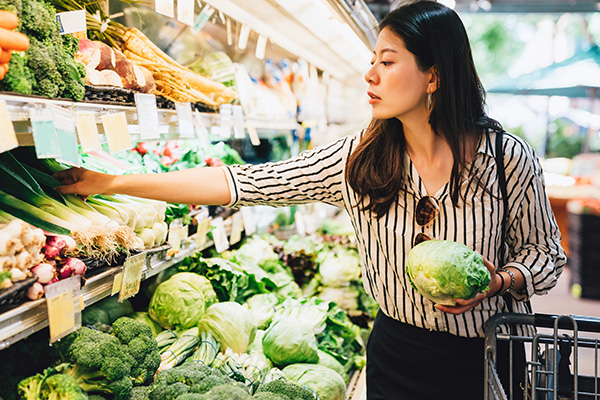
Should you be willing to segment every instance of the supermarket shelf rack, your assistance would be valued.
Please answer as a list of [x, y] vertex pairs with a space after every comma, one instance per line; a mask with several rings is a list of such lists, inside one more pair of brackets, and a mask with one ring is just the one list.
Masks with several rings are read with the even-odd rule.
[[[0, 315], [0, 351], [11, 345], [48, 326], [46, 298], [34, 301], [29, 301]], [[167, 257], [163, 254], [149, 255], [146, 259], [146, 264], [142, 273], [142, 280], [147, 279], [176, 264], [188, 256], [211, 247], [213, 244], [210, 240], [200, 247], [196, 245], [195, 236], [190, 236], [188, 240], [182, 243], [182, 247], [178, 253], [172, 257]], [[122, 265], [107, 270], [96, 275], [87, 280], [81, 291], [84, 306], [87, 307], [111, 295], [114, 280], [116, 275], [122, 271]]]

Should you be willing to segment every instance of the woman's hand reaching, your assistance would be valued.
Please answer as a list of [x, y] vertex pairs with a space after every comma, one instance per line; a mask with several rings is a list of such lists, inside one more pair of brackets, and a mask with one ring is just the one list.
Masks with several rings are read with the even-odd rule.
[[52, 175], [58, 180], [62, 181], [63, 185], [56, 188], [61, 194], [76, 194], [81, 196], [85, 196], [97, 194], [113, 194], [112, 186], [115, 176], [88, 170], [81, 168], [71, 168], [66, 170], [60, 171]]
[[502, 277], [497, 273], [494, 265], [484, 257], [483, 258], [484, 264], [490, 272], [491, 278], [489, 285], [489, 289], [481, 293], [479, 293], [471, 299], [455, 299], [456, 303], [456, 306], [447, 306], [439, 304], [434, 305], [436, 308], [444, 312], [457, 315], [465, 312], [477, 306], [487, 297], [494, 297], [502, 288]]

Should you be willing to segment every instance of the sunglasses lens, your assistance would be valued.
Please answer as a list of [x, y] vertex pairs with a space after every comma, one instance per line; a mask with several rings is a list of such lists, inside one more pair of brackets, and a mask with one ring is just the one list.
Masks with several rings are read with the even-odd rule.
[[414, 244], [415, 245], [417, 245], [425, 241], [432, 240], [432, 238], [428, 235], [424, 233], [420, 233], [415, 237]]
[[436, 198], [432, 196], [425, 196], [419, 200], [415, 211], [415, 215], [416, 223], [420, 226], [425, 226], [431, 223], [437, 216], [439, 212], [440, 208], [438, 202]]

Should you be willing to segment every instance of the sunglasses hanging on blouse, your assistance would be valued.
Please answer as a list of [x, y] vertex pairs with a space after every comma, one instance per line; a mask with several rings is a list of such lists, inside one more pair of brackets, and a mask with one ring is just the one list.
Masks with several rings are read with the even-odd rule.
[[[415, 221], [417, 225], [423, 228], [432, 223], [436, 219], [440, 211], [439, 201], [434, 196], [426, 196], [420, 199], [415, 210]], [[425, 241], [433, 239], [432, 237], [423, 232], [419, 232], [414, 239], [414, 246]]]

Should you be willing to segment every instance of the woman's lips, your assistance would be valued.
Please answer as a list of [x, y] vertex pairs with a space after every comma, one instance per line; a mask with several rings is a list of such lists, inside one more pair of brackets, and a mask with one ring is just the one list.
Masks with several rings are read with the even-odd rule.
[[367, 93], [370, 99], [369, 100], [369, 104], [375, 104], [381, 101], [381, 98], [374, 94], [375, 93], [369, 92]]

